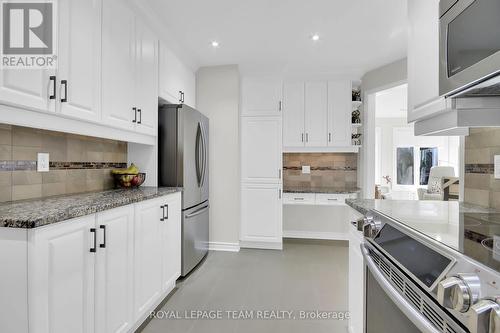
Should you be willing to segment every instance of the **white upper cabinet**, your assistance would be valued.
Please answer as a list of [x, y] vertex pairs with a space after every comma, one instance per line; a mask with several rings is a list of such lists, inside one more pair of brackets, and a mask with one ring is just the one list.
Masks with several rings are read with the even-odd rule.
[[159, 80], [160, 84], [159, 89], [159, 96], [163, 99], [170, 103], [183, 103], [196, 108], [195, 95], [195, 75], [192, 70], [182, 63], [176, 55], [162, 42], [160, 42], [160, 75]]
[[283, 104], [283, 145], [286, 147], [297, 147], [304, 146], [305, 139], [304, 124], [305, 117], [304, 90], [304, 82], [285, 82], [283, 90], [284, 99]]
[[328, 146], [337, 147], [346, 147], [351, 145], [351, 141], [352, 127], [351, 123], [352, 105], [351, 101], [352, 97], [352, 83], [346, 79], [342, 81], [332, 81], [328, 82]]
[[263, 116], [267, 115], [274, 116], [281, 114], [282, 106], [282, 102], [283, 84], [281, 79], [269, 78], [244, 78], [242, 81], [242, 109], [241, 114], [247, 116]]
[[95, 309], [96, 333], [122, 333], [129, 332], [134, 322], [133, 311], [133, 268], [134, 258], [133, 254], [134, 236], [134, 205], [129, 205], [96, 214], [96, 229], [99, 233], [96, 258], [95, 288], [96, 292]]
[[132, 130], [136, 126], [133, 121], [137, 119], [137, 115], [135, 101], [135, 73], [136, 69], [135, 50], [135, 15], [131, 8], [123, 1], [119, 0], [105, 0], [103, 4], [102, 47], [102, 118], [103, 122], [111, 126]]
[[327, 82], [305, 82], [305, 146], [322, 147], [327, 146], [327, 131], [328, 95]]
[[83, 333], [94, 333], [94, 273], [95, 255], [89, 251], [95, 247], [92, 229], [95, 225], [95, 215], [90, 215], [63, 223], [35, 229], [30, 234], [30, 243], [28, 257], [29, 272], [28, 279], [28, 302], [30, 307], [29, 324], [31, 333], [64, 333], [68, 332]]
[[4, 104], [22, 107], [35, 110], [44, 111], [55, 111], [56, 100], [54, 95], [57, 90], [56, 76], [54, 71], [38, 69], [34, 70], [0, 69], [0, 104]]
[[156, 135], [157, 130], [158, 90], [158, 41], [152, 31], [140, 20], [136, 20], [136, 85], [135, 89], [136, 93], [136, 101], [138, 117], [136, 124], [136, 130], [145, 134]]
[[408, 8], [409, 27], [408, 50], [408, 121], [415, 121], [429, 116], [446, 108], [444, 98], [439, 97], [439, 0], [430, 0], [428, 1], [408, 1]]
[[59, 51], [57, 81], [59, 87], [57, 97], [59, 109], [62, 114], [87, 120], [98, 121], [100, 116], [100, 104], [101, 80], [100, 76], [101, 70], [101, 20], [102, 0], [83, 1], [79, 0], [60, 0], [58, 4], [59, 14]]
[[158, 41], [155, 36], [125, 2], [117, 0], [105, 0], [103, 6], [103, 45], [102, 52], [103, 56], [102, 71], [102, 121], [111, 126], [137, 131], [147, 134], [156, 135], [157, 88], [157, 45]]
[[241, 122], [241, 148], [242, 182], [281, 183], [282, 153], [282, 126], [281, 117], [242, 117]]

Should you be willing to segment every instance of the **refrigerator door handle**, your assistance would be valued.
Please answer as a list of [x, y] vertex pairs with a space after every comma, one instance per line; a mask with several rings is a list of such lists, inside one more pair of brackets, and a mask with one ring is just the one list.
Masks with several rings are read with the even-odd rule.
[[202, 178], [202, 172], [201, 165], [202, 155], [201, 157], [202, 152], [202, 148], [201, 146], [203, 145], [202, 140], [202, 134], [201, 123], [198, 123], [197, 131], [196, 136], [195, 161], [197, 180], [199, 188], [201, 186]]
[[203, 186], [205, 182], [206, 171], [207, 167], [207, 148], [205, 132], [202, 124], [200, 123], [201, 132], [202, 150], [202, 169], [201, 173], [202, 177], [201, 178], [201, 182], [200, 186]]

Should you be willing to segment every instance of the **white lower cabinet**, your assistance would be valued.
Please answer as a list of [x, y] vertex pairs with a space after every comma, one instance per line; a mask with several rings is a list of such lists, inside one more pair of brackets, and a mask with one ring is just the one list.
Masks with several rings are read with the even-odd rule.
[[95, 228], [95, 216], [92, 215], [61, 223], [33, 229], [28, 234], [28, 293], [29, 315], [29, 333], [87, 333], [94, 332], [94, 274], [96, 257], [90, 250], [94, 245], [94, 233], [90, 231]]
[[282, 249], [282, 201], [281, 184], [243, 184], [241, 200], [242, 204], [241, 211], [241, 232], [240, 239], [242, 242], [242, 247], [271, 248]]
[[133, 299], [133, 270], [134, 220], [134, 205], [130, 205], [99, 213], [96, 217], [96, 226], [99, 231], [98, 248], [96, 252], [95, 293], [95, 322], [96, 332], [102, 333], [109, 332], [117, 333], [129, 331], [134, 323], [132, 303]]
[[141, 202], [136, 205], [135, 216], [135, 233], [134, 256], [135, 260], [134, 267], [134, 314], [137, 319], [141, 318], [154, 304], [161, 292], [162, 269], [159, 251], [162, 245], [161, 232], [161, 225], [163, 198]]
[[176, 279], [180, 276], [181, 260], [181, 196], [179, 192], [165, 196], [79, 218], [28, 230], [28, 274], [29, 333], [106, 333], [133, 332], [175, 286]]

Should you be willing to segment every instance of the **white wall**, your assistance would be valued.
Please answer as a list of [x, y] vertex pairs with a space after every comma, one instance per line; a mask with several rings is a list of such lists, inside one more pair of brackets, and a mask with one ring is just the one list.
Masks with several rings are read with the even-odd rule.
[[239, 108], [240, 90], [239, 85], [240, 77], [237, 65], [229, 65], [225, 66], [203, 67], [196, 72], [196, 93], [197, 109], [210, 119], [209, 138], [209, 171], [210, 193], [210, 241], [212, 247], [219, 245], [237, 246], [239, 242], [240, 208], [240, 174], [239, 151]]

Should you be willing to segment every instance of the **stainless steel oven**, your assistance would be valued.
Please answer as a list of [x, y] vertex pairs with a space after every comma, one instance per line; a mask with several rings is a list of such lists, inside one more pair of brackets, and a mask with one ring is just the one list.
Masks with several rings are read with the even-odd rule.
[[[440, 67], [439, 84], [440, 96], [452, 96], [461, 95], [465, 91], [496, 76], [500, 73], [500, 1], [496, 0], [440, 0]], [[475, 91], [472, 95], [479, 96], [500, 96], [500, 82], [498, 78], [490, 83], [481, 85], [480, 90]]]
[[487, 333], [500, 333], [500, 295], [496, 286], [500, 284], [500, 272], [488, 268], [465, 255], [426, 234], [427, 221], [422, 221], [421, 230], [414, 226], [410, 227], [378, 211], [370, 211], [363, 222], [364, 242], [360, 245], [365, 265], [365, 333]]

